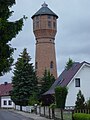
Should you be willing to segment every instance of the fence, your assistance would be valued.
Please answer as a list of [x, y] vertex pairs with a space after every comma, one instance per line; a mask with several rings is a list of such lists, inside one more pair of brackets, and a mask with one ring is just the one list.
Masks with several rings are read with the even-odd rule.
[[[22, 111], [26, 112], [30, 112], [30, 113], [34, 111], [34, 106], [22, 106]], [[17, 105], [16, 104], [15, 109], [20, 111], [20, 107], [21, 106]]]
[[[52, 109], [47, 106], [42, 106], [44, 107], [38, 106], [22, 106], [22, 111], [32, 113], [30, 112], [35, 112], [35, 113], [40, 115], [41, 116], [42, 116], [52, 119], [52, 118], [56, 120], [61, 120], [61, 112], [63, 112], [63, 119], [66, 120], [73, 120], [73, 117], [72, 117], [74, 113], [85, 113], [90, 114], [90, 109], [71, 109], [67, 108], [69, 109], [65, 109], [61, 111], [62, 110], [58, 108]], [[16, 105], [15, 109], [18, 110], [20, 110], [20, 106]]]
[[90, 108], [86, 108], [88, 109], [74, 109], [73, 113], [83, 113], [90, 114]]

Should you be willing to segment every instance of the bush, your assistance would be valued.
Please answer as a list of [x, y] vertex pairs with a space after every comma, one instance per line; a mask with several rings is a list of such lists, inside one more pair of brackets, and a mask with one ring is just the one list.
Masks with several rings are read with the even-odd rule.
[[51, 109], [55, 109], [56, 108], [56, 104], [54, 103], [53, 103], [49, 106]]
[[30, 96], [28, 104], [29, 105], [33, 106], [34, 104], [38, 104], [39, 103], [38, 100], [36, 92], [35, 94], [34, 92], [32, 96]]
[[90, 114], [80, 113], [74, 113], [73, 116], [74, 120], [90, 120]]

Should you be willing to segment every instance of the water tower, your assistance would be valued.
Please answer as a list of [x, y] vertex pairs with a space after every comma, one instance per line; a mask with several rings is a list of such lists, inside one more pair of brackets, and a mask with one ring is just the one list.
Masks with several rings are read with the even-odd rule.
[[37, 76], [41, 78], [42, 77], [45, 70], [45, 69], [50, 71], [51, 75], [52, 73], [54, 77], [57, 78], [57, 69], [56, 62], [55, 45], [55, 37], [57, 30], [57, 20], [58, 16], [51, 10], [49, 9], [47, 4], [44, 2], [45, 3], [41, 5], [43, 6], [32, 16], [33, 22], [33, 30], [36, 40], [36, 45], [35, 62], [35, 67], [37, 75]]

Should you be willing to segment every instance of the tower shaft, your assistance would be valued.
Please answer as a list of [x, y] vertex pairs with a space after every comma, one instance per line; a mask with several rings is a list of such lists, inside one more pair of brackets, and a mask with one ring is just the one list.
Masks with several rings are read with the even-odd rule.
[[37, 44], [36, 42], [36, 56], [35, 60], [36, 66], [37, 75], [40, 77], [42, 77], [42, 76], [44, 73], [45, 69], [50, 71], [50, 73], [54, 75], [55, 79], [57, 76], [56, 62], [55, 47], [54, 40], [49, 38], [41, 38], [43, 39], [39, 39], [38, 42]]

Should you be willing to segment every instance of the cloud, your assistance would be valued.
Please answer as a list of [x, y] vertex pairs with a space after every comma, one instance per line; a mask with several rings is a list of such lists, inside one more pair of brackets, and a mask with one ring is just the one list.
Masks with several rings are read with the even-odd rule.
[[[46, 4], [47, 3], [49, 8], [55, 12], [59, 17], [59, 18], [57, 21], [58, 28], [57, 30], [57, 34], [55, 39], [57, 65], [58, 75], [61, 73], [64, 68], [65, 65], [69, 58], [69, 57], [73, 59], [75, 61], [81, 62], [84, 61], [90, 62], [89, 54], [90, 48], [90, 0], [50, 0], [46, 0]], [[35, 57], [35, 37], [33, 33], [32, 21], [31, 16], [42, 6], [40, 5], [44, 2], [41, 0], [38, 1], [34, 0], [16, 0], [16, 5], [12, 7], [12, 10], [14, 10], [14, 13], [10, 20], [14, 21], [22, 17], [25, 15], [29, 18], [24, 22], [24, 26], [22, 31], [18, 34], [16, 38], [14, 38], [12, 42], [11, 41], [12, 46], [17, 48], [17, 52], [16, 50], [14, 54], [15, 62], [18, 57], [18, 56], [23, 49], [24, 48], [26, 47], [28, 50], [32, 59], [33, 64], [34, 63]], [[5, 77], [0, 78], [0, 80], [5, 81], [10, 81], [11, 79], [10, 75], [11, 76], [12, 75], [11, 73], [7, 76], [3, 76]]]

